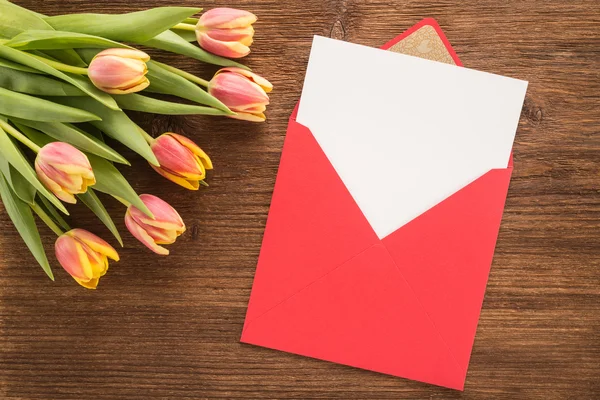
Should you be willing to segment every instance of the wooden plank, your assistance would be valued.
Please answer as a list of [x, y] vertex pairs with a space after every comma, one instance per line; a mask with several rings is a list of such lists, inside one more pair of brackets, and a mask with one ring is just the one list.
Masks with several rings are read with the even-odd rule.
[[[157, 177], [144, 161], [116, 145], [135, 165], [122, 170], [140, 193], [154, 193], [177, 207], [190, 230], [171, 247], [170, 257], [153, 256], [126, 233], [126, 247], [94, 293], [79, 288], [55, 262], [56, 283], [50, 282], [35, 263], [2, 211], [0, 243], [0, 397], [8, 399], [327, 398], [460, 399], [600, 399], [600, 17], [597, 0], [547, 1], [524, 0], [460, 2], [306, 0], [302, 1], [154, 1], [18, 0], [18, 4], [48, 15], [73, 12], [126, 12], [159, 5], [230, 6], [251, 10], [259, 16], [253, 53], [244, 61], [275, 84], [266, 124], [249, 124], [224, 118], [148, 116], [135, 112], [134, 119], [154, 135], [171, 130], [190, 136], [211, 155], [217, 169], [209, 176], [210, 187], [191, 193]], [[436, 18], [466, 66], [529, 80], [530, 84], [515, 145], [515, 169], [464, 393], [458, 392], [238, 343], [289, 115], [300, 93], [312, 34], [327, 35], [372, 46], [379, 46], [425, 17]], [[209, 78], [215, 69], [192, 60], [153, 51], [153, 57]], [[72, 222], [112, 240], [109, 233], [84, 206], [74, 207]], [[103, 196], [121, 231], [125, 233], [122, 205]], [[43, 229], [43, 237], [52, 255], [53, 233]], [[368, 75], [353, 84], [368, 84]]]

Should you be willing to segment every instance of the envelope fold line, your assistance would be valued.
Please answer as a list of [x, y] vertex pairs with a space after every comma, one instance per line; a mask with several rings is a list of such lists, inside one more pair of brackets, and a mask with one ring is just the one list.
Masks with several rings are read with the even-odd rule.
[[414, 297], [425, 315], [430, 322], [432, 326], [449, 353], [456, 365], [464, 376], [466, 376], [466, 372], [461, 366], [449, 345], [442, 335], [439, 329], [426, 309], [410, 283], [404, 275], [385, 244], [382, 242], [381, 244], [387, 253], [399, 274], [401, 278], [406, 284], [411, 291]]
[[362, 250], [332, 269], [321, 276], [317, 278], [300, 289], [293, 294], [282, 300], [276, 304], [254, 318], [246, 324], [242, 331], [242, 336], [246, 332], [253, 323], [275, 309], [282, 304], [288, 301], [310, 287], [311, 286], [320, 281], [352, 261], [375, 246], [382, 244], [380, 243], [375, 243]]

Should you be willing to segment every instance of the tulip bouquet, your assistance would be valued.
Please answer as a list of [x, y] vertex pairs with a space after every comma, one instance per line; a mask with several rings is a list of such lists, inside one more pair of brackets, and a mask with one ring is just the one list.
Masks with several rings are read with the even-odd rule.
[[[69, 215], [65, 203], [74, 204], [79, 200], [92, 210], [123, 247], [120, 234], [96, 192], [112, 196], [125, 205], [125, 225], [132, 235], [155, 253], [165, 255], [170, 252], [162, 245], [172, 244], [185, 230], [185, 224], [175, 209], [158, 197], [148, 194], [138, 195], [114, 164], [131, 165], [104, 140], [108, 138], [121, 143], [145, 159], [156, 172], [180, 186], [194, 191], [205, 185], [206, 171], [214, 168], [209, 156], [189, 138], [170, 132], [154, 138], [129, 118], [125, 110], [172, 115], [200, 114], [227, 117], [257, 122], [264, 121], [272, 84], [235, 60], [250, 53], [256, 16], [246, 11], [224, 8], [210, 10], [196, 17], [203, 10], [189, 7], [162, 7], [126, 14], [79, 14], [47, 16], [23, 8], [4, 0], [0, 0], [0, 196], [6, 211], [34, 257], [50, 278], [54, 279], [35, 221], [35, 215], [56, 233], [55, 251], [58, 262], [81, 286], [94, 289], [108, 268], [108, 259], [119, 261], [118, 252], [103, 239], [83, 229], [71, 228], [60, 213]], [[209, 81], [170, 65], [153, 60], [137, 45], [179, 54], [222, 67]]]

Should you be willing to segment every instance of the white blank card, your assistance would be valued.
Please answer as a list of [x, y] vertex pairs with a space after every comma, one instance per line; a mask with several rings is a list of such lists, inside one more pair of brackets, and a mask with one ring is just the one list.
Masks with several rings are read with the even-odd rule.
[[309, 128], [378, 236], [383, 238], [492, 169], [507, 167], [527, 87], [527, 82], [497, 75], [322, 37], [315, 36], [312, 47], [297, 118], [298, 122]]

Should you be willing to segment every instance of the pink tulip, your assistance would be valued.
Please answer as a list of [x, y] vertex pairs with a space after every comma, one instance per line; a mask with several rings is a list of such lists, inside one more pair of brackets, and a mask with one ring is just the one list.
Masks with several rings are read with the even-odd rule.
[[95, 86], [104, 91], [111, 94], [124, 94], [138, 92], [149, 86], [149, 80], [146, 78], [147, 68], [146, 62], [151, 59], [147, 54], [138, 50], [121, 48], [105, 49], [97, 54], [93, 59], [88, 68], [88, 76]]
[[133, 205], [129, 206], [125, 216], [125, 224], [133, 236], [155, 253], [162, 255], [168, 255], [170, 251], [159, 244], [172, 244], [186, 229], [185, 224], [176, 210], [163, 200], [155, 196], [147, 194], [139, 196], [143, 202], [153, 214], [155, 218], [150, 218]]
[[55, 243], [55, 253], [58, 260], [62, 267], [82, 286], [89, 289], [96, 289], [100, 278], [107, 273], [108, 265], [108, 258], [119, 262], [119, 256], [115, 249], [106, 242], [97, 236], [83, 229], [74, 229], [65, 233], [58, 238]]
[[196, 26], [196, 36], [199, 44], [203, 49], [220, 56], [231, 58], [240, 58], [245, 56], [251, 52], [249, 47], [253, 42], [253, 37], [254, 31], [252, 24], [258, 19], [255, 15], [246, 11], [229, 8], [215, 8], [204, 13], [199, 20]]
[[88, 186], [94, 185], [96, 181], [91, 165], [86, 155], [71, 145], [63, 142], [51, 142], [43, 147], [39, 152], [35, 161], [35, 169], [41, 182], [60, 199], [65, 202], [73, 204], [77, 202], [74, 194], [86, 193]]
[[151, 145], [151, 149], [159, 162], [160, 167], [151, 165], [153, 169], [166, 178], [190, 190], [198, 190], [200, 181], [204, 180], [206, 176], [206, 170], [211, 170], [213, 167], [211, 160], [205, 152], [193, 142], [184, 136], [173, 133], [165, 133], [157, 138]]
[[273, 87], [269, 81], [252, 72], [240, 68], [232, 67], [220, 68], [209, 83], [208, 88], [209, 93], [218, 99], [237, 114], [230, 117], [250, 121], [261, 122], [266, 119], [264, 112], [269, 102], [269, 98], [267, 93], [271, 91]]

